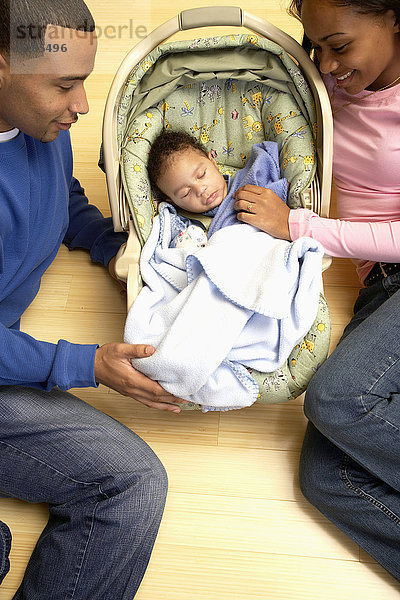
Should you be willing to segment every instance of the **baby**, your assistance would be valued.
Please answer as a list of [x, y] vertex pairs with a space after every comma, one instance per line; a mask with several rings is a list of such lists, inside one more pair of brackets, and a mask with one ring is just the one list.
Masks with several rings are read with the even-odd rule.
[[[194, 137], [183, 131], [171, 131], [163, 130], [153, 142], [148, 159], [148, 174], [154, 193], [160, 198], [164, 198], [178, 208], [183, 209], [191, 213], [202, 213], [208, 216], [212, 217], [226, 196], [228, 189], [228, 182], [219, 170], [216, 161]], [[207, 236], [204, 224], [193, 218], [187, 221], [187, 227], [171, 240], [171, 246], [190, 248], [204, 246], [207, 241]]]
[[[235, 194], [243, 184], [268, 188], [286, 202], [288, 187], [288, 181], [281, 177], [279, 162], [279, 150], [276, 142], [266, 141], [253, 145], [252, 151], [246, 166], [237, 172], [234, 180], [221, 174], [213, 157], [193, 136], [181, 131], [164, 131], [153, 141], [148, 160], [148, 175], [156, 196], [167, 200], [179, 211], [183, 227], [171, 240], [170, 247], [178, 247], [192, 250], [206, 245], [207, 237], [204, 217], [197, 219], [195, 215], [200, 213], [208, 219], [208, 238], [220, 228], [251, 220], [242, 218], [238, 219], [237, 209], [252, 216], [252, 224], [258, 228], [263, 228], [259, 215], [254, 214], [255, 200], [242, 202], [236, 203]], [[261, 215], [263, 209], [259, 205], [257, 212]], [[188, 212], [187, 218], [181, 214], [183, 210]]]
[[190, 135], [181, 131], [171, 131], [163, 130], [153, 142], [148, 159], [148, 175], [153, 188], [176, 206], [194, 213], [200, 213], [207, 212], [220, 205], [227, 193], [227, 182], [219, 170], [216, 162], [200, 142]]
[[[310, 328], [318, 308], [322, 250], [311, 240], [292, 243], [275, 239], [250, 224], [241, 223], [237, 216], [235, 193], [242, 186], [263, 185], [286, 200], [287, 180], [281, 177], [277, 143], [266, 141], [253, 145], [251, 154], [244, 168], [238, 171], [233, 181], [227, 181], [219, 171], [214, 160], [194, 138], [184, 133], [167, 131], [161, 134], [153, 143], [148, 162], [149, 177], [160, 200], [167, 198], [169, 202], [161, 202], [149, 237], [141, 252], [140, 265], [144, 286], [128, 314], [124, 339], [129, 344], [141, 339], [157, 348], [151, 358], [132, 360], [132, 365], [176, 396], [202, 405], [203, 411], [242, 408], [253, 403], [259, 395], [259, 386], [249, 371], [271, 372], [283, 365], [295, 345]], [[207, 233], [193, 222], [197, 220], [210, 221]], [[197, 235], [194, 240], [188, 227], [194, 227], [203, 234], [203, 244]], [[243, 210], [252, 213], [252, 201], [245, 203]], [[186, 237], [193, 245], [188, 249]]]

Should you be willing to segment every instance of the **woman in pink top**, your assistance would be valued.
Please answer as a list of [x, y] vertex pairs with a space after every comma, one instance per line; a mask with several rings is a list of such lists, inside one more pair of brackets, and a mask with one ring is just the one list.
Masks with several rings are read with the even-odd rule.
[[[346, 328], [339, 345], [313, 378], [306, 393], [305, 410], [309, 423], [301, 455], [300, 478], [303, 494], [323, 513], [374, 557], [400, 581], [400, 141], [400, 0], [292, 0], [290, 12], [301, 19], [305, 30], [305, 47], [312, 47], [330, 95], [334, 117], [334, 176], [338, 194], [338, 219], [325, 219], [305, 209], [291, 210], [268, 190], [252, 186], [243, 187], [236, 193], [238, 218], [283, 239], [293, 240], [303, 235], [310, 236], [323, 244], [328, 254], [354, 259], [363, 287], [354, 308], [354, 317]], [[251, 202], [251, 214], [245, 212]]]

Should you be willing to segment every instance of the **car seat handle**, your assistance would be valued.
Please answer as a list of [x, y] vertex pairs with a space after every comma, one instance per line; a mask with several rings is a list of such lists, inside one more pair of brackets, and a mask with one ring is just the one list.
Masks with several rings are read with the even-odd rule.
[[316, 101], [317, 123], [317, 150], [321, 192], [317, 196], [319, 206], [312, 202], [314, 210], [324, 217], [328, 216], [330, 199], [332, 172], [332, 145], [333, 129], [330, 102], [325, 86], [316, 67], [302, 46], [293, 38], [272, 24], [238, 7], [230, 6], [216, 7], [212, 6], [185, 10], [159, 26], [130, 50], [116, 73], [108, 95], [103, 118], [103, 150], [108, 192], [115, 231], [126, 231], [129, 226], [129, 211], [120, 175], [120, 150], [117, 137], [117, 120], [119, 103], [126, 81], [130, 74], [134, 65], [138, 65], [155, 48], [180, 31], [210, 26], [242, 27], [275, 43], [286, 51], [300, 67]]
[[242, 26], [243, 22], [242, 12], [241, 8], [232, 6], [216, 6], [212, 7], [205, 7], [185, 10], [180, 13], [179, 18], [179, 26], [182, 31], [200, 27], [215, 26]]

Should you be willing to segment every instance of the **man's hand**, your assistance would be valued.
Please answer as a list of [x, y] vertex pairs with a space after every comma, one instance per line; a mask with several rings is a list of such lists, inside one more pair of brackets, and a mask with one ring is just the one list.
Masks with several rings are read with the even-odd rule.
[[251, 185], [246, 185], [237, 191], [234, 195], [236, 201], [234, 208], [238, 212], [237, 216], [238, 220], [254, 226], [268, 233], [274, 237], [290, 241], [289, 220], [290, 209], [276, 194], [267, 188]]
[[135, 345], [120, 343], [108, 343], [97, 349], [95, 359], [95, 376], [96, 382], [107, 386], [125, 396], [133, 398], [149, 407], [179, 413], [180, 409], [175, 403], [186, 403], [186, 401], [175, 397], [166, 391], [157, 383], [133, 368], [130, 358], [144, 358], [153, 354], [155, 350], [153, 346], [139, 344]]

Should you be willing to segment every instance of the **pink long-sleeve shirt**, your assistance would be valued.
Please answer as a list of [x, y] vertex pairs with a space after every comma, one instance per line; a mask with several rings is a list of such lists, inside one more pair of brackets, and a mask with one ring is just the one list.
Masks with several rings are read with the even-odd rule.
[[322, 218], [307, 209], [291, 210], [289, 220], [290, 233], [293, 241], [301, 236], [309, 236], [319, 241], [329, 255], [354, 259], [359, 277], [362, 283], [375, 262], [400, 262], [400, 85], [378, 92], [365, 91], [353, 96], [336, 87], [331, 76], [325, 78], [334, 113], [333, 172], [337, 193], [337, 205], [338, 219]]

